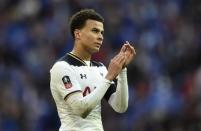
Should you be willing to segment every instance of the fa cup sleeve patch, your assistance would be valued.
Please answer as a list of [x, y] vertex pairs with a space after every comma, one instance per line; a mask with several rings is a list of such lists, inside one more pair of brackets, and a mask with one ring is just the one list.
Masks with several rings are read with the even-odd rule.
[[62, 79], [63, 82], [66, 89], [68, 89], [72, 87], [72, 84], [70, 79], [69, 76], [64, 76]]

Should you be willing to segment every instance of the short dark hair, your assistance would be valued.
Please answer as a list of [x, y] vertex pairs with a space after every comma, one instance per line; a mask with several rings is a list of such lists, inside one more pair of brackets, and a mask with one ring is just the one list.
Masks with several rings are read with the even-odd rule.
[[85, 25], [86, 21], [89, 20], [89, 19], [98, 21], [103, 23], [104, 22], [104, 18], [98, 13], [94, 11], [96, 10], [90, 9], [83, 9], [73, 15], [72, 16], [70, 19], [70, 23], [69, 21], [71, 36], [72, 34], [73, 38], [75, 37], [74, 34], [74, 30], [77, 29], [82, 29]]

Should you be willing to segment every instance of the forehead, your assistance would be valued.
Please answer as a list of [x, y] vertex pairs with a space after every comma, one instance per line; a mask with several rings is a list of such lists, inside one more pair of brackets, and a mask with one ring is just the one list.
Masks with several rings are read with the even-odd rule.
[[103, 30], [103, 23], [95, 20], [90, 20], [90, 19], [86, 21], [84, 28], [97, 28], [101, 30]]

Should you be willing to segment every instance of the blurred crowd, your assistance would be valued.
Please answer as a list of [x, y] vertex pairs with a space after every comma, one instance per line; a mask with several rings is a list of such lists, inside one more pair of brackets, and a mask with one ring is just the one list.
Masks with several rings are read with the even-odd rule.
[[103, 100], [102, 114], [103, 124], [105, 131], [201, 131], [201, 23], [201, 1], [197, 0], [95, 0], [1, 0], [0, 3], [0, 131], [55, 131], [59, 129], [60, 124], [55, 104], [50, 92], [49, 81], [49, 71], [54, 62], [71, 49], [74, 44], [69, 32], [68, 21], [70, 16], [77, 11], [83, 8], [93, 8], [105, 18], [105, 34], [104, 43], [100, 52], [94, 55], [93, 59], [103, 62], [107, 66], [111, 58], [118, 52], [124, 41], [128, 40], [133, 44], [136, 49], [137, 55], [135, 59], [128, 68], [129, 98], [129, 107], [126, 113], [122, 114], [116, 114]]

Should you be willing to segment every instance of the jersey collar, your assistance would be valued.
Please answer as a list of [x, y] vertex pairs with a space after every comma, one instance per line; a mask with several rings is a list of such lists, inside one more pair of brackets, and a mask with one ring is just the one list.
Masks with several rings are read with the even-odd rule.
[[[65, 55], [57, 61], [65, 61], [71, 65], [78, 66], [87, 66], [87, 65], [83, 60], [71, 53], [66, 53], [66, 55]], [[99, 62], [94, 61], [90, 61], [90, 66], [95, 66], [100, 67], [98, 66], [102, 66], [104, 65]]]
[[68, 54], [68, 55], [80, 62], [84, 65], [87, 66], [87, 64], [81, 59], [72, 53], [70, 52], [66, 54]]
[[67, 53], [57, 61], [64, 61], [70, 64], [70, 65], [79, 66], [87, 66], [87, 65], [83, 60], [71, 53]]

